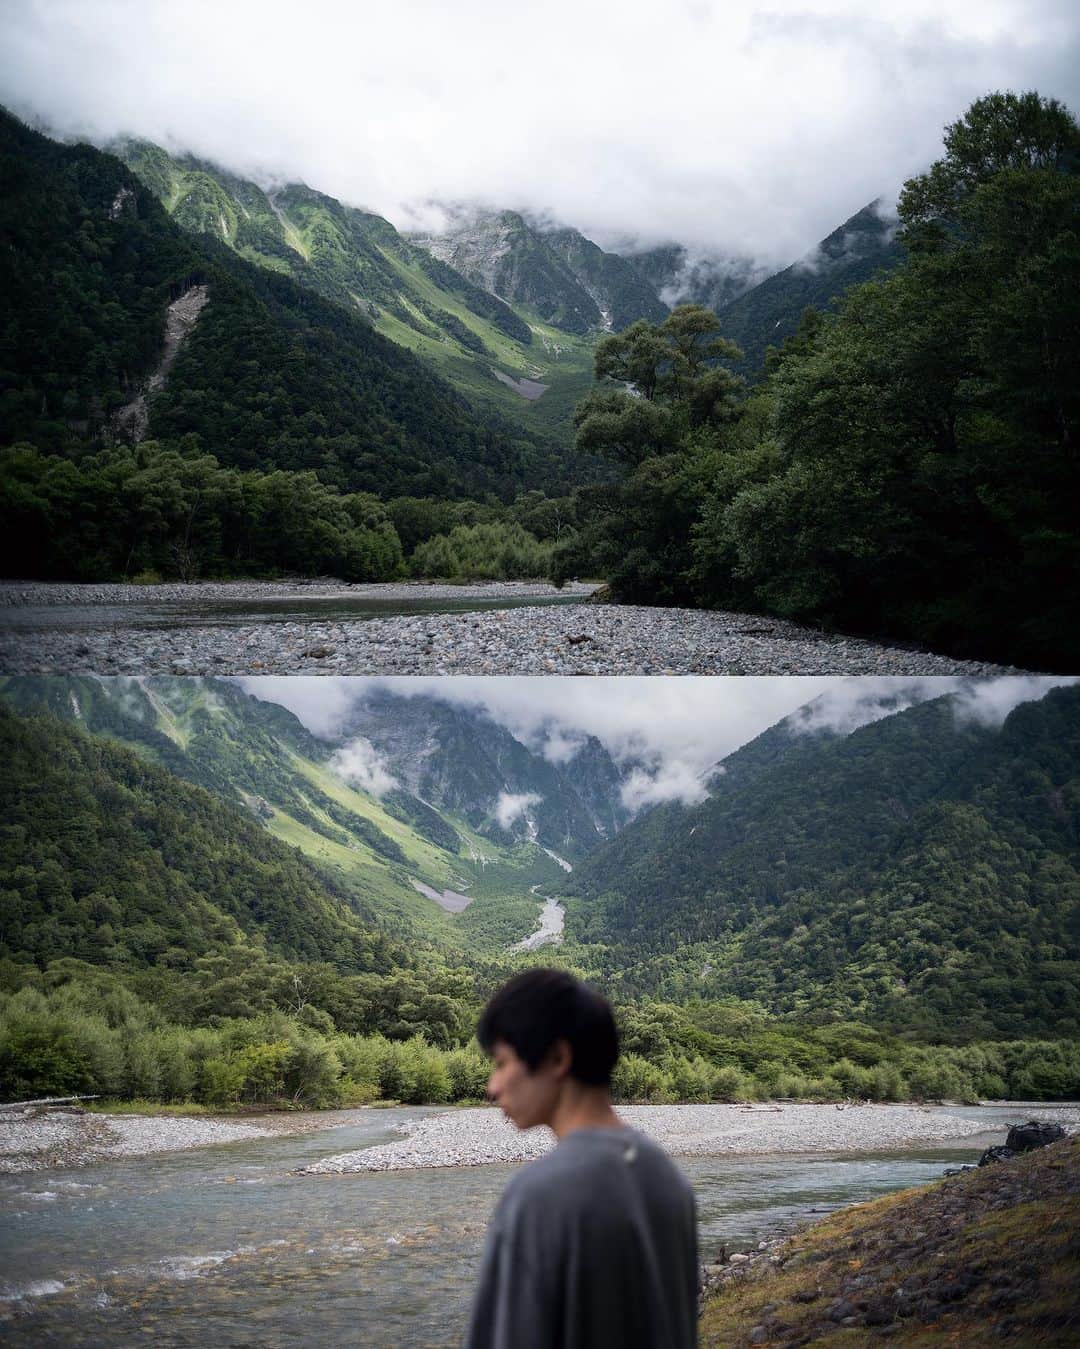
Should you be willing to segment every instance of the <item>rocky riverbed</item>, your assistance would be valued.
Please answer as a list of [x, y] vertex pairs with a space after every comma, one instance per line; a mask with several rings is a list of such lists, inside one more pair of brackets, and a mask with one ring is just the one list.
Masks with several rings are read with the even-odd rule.
[[0, 1175], [86, 1165], [109, 1159], [177, 1151], [287, 1133], [298, 1133], [327, 1129], [350, 1122], [358, 1112], [342, 1111], [256, 1115], [243, 1119], [202, 1116], [183, 1116], [92, 1113], [81, 1109], [61, 1109], [30, 1106], [0, 1110]]
[[[834, 1105], [784, 1104], [778, 1105], [695, 1104], [672, 1106], [623, 1106], [617, 1111], [626, 1124], [648, 1135], [676, 1156], [718, 1156], [740, 1154], [870, 1151], [970, 1137], [997, 1127], [992, 1108], [982, 1117], [911, 1105], [869, 1105], [840, 1110]], [[399, 1141], [325, 1159], [304, 1170], [316, 1174], [511, 1163], [536, 1159], [555, 1144], [547, 1128], [521, 1132], [509, 1124], [495, 1107], [451, 1111], [401, 1126], [407, 1135]], [[1080, 1108], [1044, 1109], [1040, 1117], [1059, 1119], [1068, 1129], [1080, 1127]]]
[[[0, 587], [0, 673], [191, 674], [452, 674], [803, 675], [820, 674], [935, 675], [998, 675], [1018, 672], [1012, 667], [960, 659], [812, 630], [783, 620], [723, 612], [585, 602], [593, 587], [577, 587], [578, 601], [551, 603], [568, 595], [545, 585], [519, 583], [469, 587], [402, 585], [352, 587], [323, 580], [298, 586], [266, 583], [226, 583], [191, 586], [84, 586], [11, 583]], [[226, 600], [236, 605], [327, 597], [409, 603], [475, 600], [478, 605], [505, 602], [519, 607], [402, 614], [353, 620], [309, 617], [274, 620], [265, 614], [215, 621], [212, 616], [169, 627], [167, 607]], [[138, 604], [158, 607], [156, 626], [138, 623], [135, 611]], [[60, 619], [64, 610], [79, 610], [77, 624]]]

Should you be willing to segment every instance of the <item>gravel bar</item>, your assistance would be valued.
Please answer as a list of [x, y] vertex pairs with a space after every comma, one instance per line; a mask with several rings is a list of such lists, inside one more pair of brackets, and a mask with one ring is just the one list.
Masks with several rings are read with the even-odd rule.
[[[981, 1120], [917, 1106], [869, 1105], [840, 1110], [834, 1105], [760, 1105], [693, 1104], [674, 1106], [625, 1106], [617, 1111], [624, 1122], [652, 1138], [673, 1155], [690, 1156], [823, 1152], [873, 1151], [961, 1138], [985, 1132], [998, 1124], [991, 1107]], [[306, 1174], [329, 1174], [523, 1162], [537, 1158], [554, 1146], [553, 1135], [545, 1127], [519, 1133], [497, 1108], [457, 1110], [398, 1126], [407, 1135], [400, 1141], [330, 1157], [301, 1170]], [[1039, 1118], [1058, 1119], [1068, 1127], [1080, 1127], [1080, 1110], [1038, 1106]]]
[[[106, 674], [262, 674], [807, 675], [949, 675], [992, 676], [1021, 673], [1013, 667], [965, 660], [821, 632], [783, 620], [725, 612], [582, 602], [336, 621], [322, 619], [149, 629], [115, 623], [102, 627], [3, 626], [4, 606], [115, 604], [115, 592], [124, 592], [123, 602], [210, 598], [222, 590], [232, 599], [254, 598], [252, 582], [234, 589], [222, 584], [215, 587], [32, 586], [13, 584], [0, 588], [0, 674], [84, 673]], [[363, 590], [378, 598], [515, 598], [553, 595], [552, 587], [514, 584], [491, 587], [356, 586], [342, 590], [355, 597]], [[259, 591], [264, 598], [300, 597], [299, 590]]]
[[316, 1131], [355, 1122], [358, 1111], [343, 1111], [257, 1115], [242, 1123], [235, 1120], [203, 1116], [119, 1115], [72, 1110], [7, 1107], [0, 1112], [0, 1175], [85, 1165], [119, 1157], [147, 1155], [278, 1135]]
[[147, 584], [38, 582], [33, 580], [0, 582], [0, 608], [54, 606], [183, 603], [220, 600], [235, 601], [297, 600], [310, 597], [368, 599], [388, 601], [482, 599], [547, 598], [571, 594], [590, 595], [597, 589], [597, 583], [569, 582], [561, 589], [545, 581], [483, 582], [457, 584], [414, 581], [367, 583], [349, 583], [330, 577], [281, 581], [237, 581]]

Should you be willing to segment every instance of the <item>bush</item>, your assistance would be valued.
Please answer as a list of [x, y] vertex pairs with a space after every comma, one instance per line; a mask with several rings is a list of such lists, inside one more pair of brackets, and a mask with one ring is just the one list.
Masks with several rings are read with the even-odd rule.
[[621, 1055], [616, 1065], [612, 1082], [613, 1097], [618, 1101], [636, 1103], [667, 1103], [673, 1098], [667, 1077], [660, 1068], [635, 1054], [626, 1053]]
[[415, 576], [451, 579], [488, 579], [507, 580], [545, 577], [549, 570], [553, 545], [540, 542], [516, 523], [491, 522], [454, 528], [448, 535], [440, 534], [418, 545], [410, 561], [410, 571]]

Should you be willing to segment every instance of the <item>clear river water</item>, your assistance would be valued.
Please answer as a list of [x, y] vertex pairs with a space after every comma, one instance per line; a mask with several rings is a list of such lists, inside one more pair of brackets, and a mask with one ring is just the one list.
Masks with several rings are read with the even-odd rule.
[[505, 595], [497, 597], [385, 597], [316, 594], [274, 598], [192, 598], [140, 602], [133, 600], [118, 604], [0, 606], [0, 626], [24, 631], [129, 628], [153, 630], [194, 626], [241, 627], [307, 622], [336, 623], [403, 616], [417, 616], [580, 603], [584, 596], [579, 592], [555, 595]]
[[[122, 1160], [75, 1169], [0, 1177], [0, 1338], [11, 1345], [242, 1346], [338, 1345], [446, 1347], [461, 1340], [488, 1214], [513, 1168], [500, 1165], [303, 1177], [292, 1172], [325, 1156], [393, 1140], [395, 1123], [432, 1112], [422, 1107], [360, 1112], [347, 1127]], [[678, 1159], [698, 1194], [702, 1259], [714, 1258], [721, 1247], [739, 1250], [841, 1206], [939, 1177], [947, 1166], [973, 1161], [988, 1140], [980, 1137], [957, 1143], [878, 1153], [733, 1156]], [[1031, 1112], [988, 1109], [972, 1114], [997, 1128], [1006, 1117], [1029, 1118]]]

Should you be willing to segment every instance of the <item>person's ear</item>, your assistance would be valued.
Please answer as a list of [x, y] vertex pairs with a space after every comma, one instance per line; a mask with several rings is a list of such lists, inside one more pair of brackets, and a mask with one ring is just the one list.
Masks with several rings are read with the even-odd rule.
[[561, 1078], [569, 1075], [573, 1060], [572, 1050], [567, 1039], [559, 1039], [554, 1042], [547, 1056], [549, 1064], [555, 1076]]

